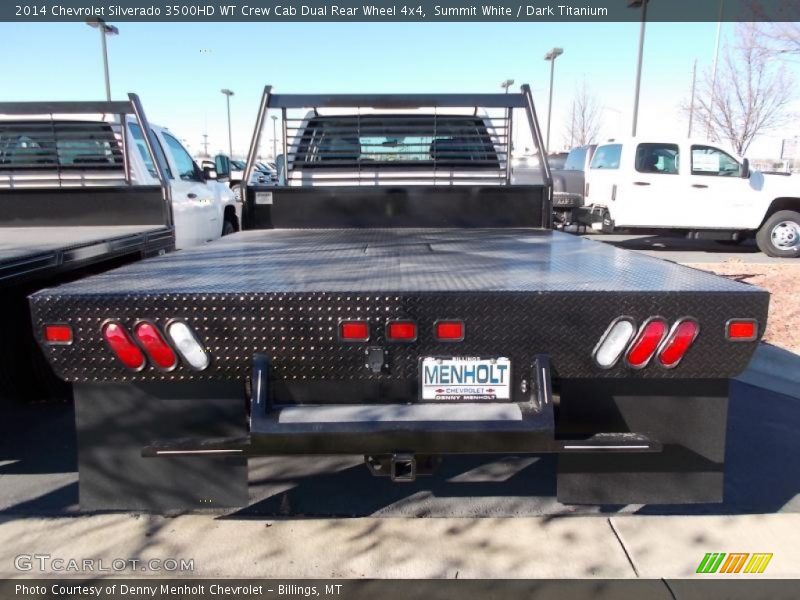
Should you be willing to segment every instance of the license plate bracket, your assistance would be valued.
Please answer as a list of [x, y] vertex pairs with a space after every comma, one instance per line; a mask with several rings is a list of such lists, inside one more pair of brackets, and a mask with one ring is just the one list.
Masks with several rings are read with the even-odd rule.
[[481, 357], [435, 356], [421, 358], [419, 364], [419, 399], [424, 402], [486, 402], [511, 401], [511, 384], [512, 380], [511, 361], [508, 357]]

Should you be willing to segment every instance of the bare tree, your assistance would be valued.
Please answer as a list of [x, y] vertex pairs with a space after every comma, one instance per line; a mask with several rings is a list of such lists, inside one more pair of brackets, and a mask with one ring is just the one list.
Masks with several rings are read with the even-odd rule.
[[737, 25], [735, 45], [726, 44], [722, 52], [721, 62], [714, 82], [710, 73], [706, 73], [700, 84], [694, 108], [698, 123], [706, 123], [711, 138], [728, 140], [738, 154], [744, 154], [752, 142], [758, 135], [781, 126], [789, 120], [788, 107], [793, 95], [793, 81], [785, 69], [764, 46], [758, 27], [753, 23]]
[[599, 133], [602, 108], [597, 99], [584, 80], [576, 89], [567, 117], [565, 141], [569, 142], [570, 147], [586, 145], [594, 142]]
[[770, 53], [800, 55], [800, 4], [795, 0], [773, 0], [767, 8], [764, 3], [755, 0], [749, 4], [753, 17], [753, 21], [759, 23], [756, 27], [760, 40], [760, 45]]
[[767, 50], [779, 54], [783, 54], [800, 55], [800, 23], [764, 23], [759, 25], [759, 32], [762, 39], [763, 47]]

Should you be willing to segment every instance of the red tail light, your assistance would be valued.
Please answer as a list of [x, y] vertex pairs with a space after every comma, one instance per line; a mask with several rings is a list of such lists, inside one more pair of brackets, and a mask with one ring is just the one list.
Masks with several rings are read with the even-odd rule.
[[644, 368], [652, 358], [667, 333], [667, 322], [660, 318], [652, 318], [645, 322], [640, 329], [629, 349], [626, 356], [626, 359], [629, 366], [636, 369]]
[[437, 321], [434, 326], [436, 339], [440, 341], [462, 341], [465, 336], [465, 329], [463, 321]]
[[104, 337], [109, 346], [118, 358], [127, 368], [137, 371], [145, 367], [145, 357], [141, 350], [134, 342], [126, 330], [119, 323], [113, 322], [108, 322], [103, 326], [102, 331]]
[[365, 321], [342, 321], [339, 325], [339, 335], [341, 340], [346, 341], [356, 341], [361, 342], [368, 341], [370, 337], [369, 324]]
[[149, 322], [140, 322], [134, 326], [134, 335], [141, 345], [153, 363], [159, 368], [165, 370], [172, 370], [177, 364], [177, 357], [175, 353], [165, 340], [161, 333], [155, 325]]
[[694, 319], [684, 319], [677, 322], [672, 329], [664, 343], [659, 350], [658, 357], [659, 363], [666, 368], [673, 368], [680, 362], [685, 354], [696, 338], [699, 332], [699, 325]]
[[730, 319], [726, 325], [726, 337], [728, 341], [739, 342], [748, 342], [755, 341], [758, 336], [758, 325], [756, 320], [752, 319]]
[[63, 324], [53, 324], [51, 325], [45, 325], [43, 329], [43, 337], [45, 342], [49, 344], [60, 345], [67, 345], [72, 343], [73, 339], [73, 334], [71, 326]]
[[417, 338], [417, 325], [412, 321], [391, 321], [387, 324], [386, 331], [386, 337], [388, 341], [405, 342], [414, 342]]

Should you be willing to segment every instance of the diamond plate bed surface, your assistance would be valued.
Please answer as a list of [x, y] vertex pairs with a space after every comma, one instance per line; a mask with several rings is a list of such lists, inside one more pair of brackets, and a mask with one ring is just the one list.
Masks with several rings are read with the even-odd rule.
[[559, 232], [466, 229], [458, 230], [352, 230], [263, 230], [238, 233], [208, 245], [135, 264], [58, 288], [58, 295], [133, 294], [191, 294], [305, 292], [551, 292], [610, 291], [619, 292], [656, 291], [749, 292], [756, 288], [675, 264]]
[[[724, 341], [725, 322], [732, 317], [749, 317], [765, 324], [769, 295], [759, 289], [663, 261], [564, 234], [523, 231], [471, 230], [447, 231], [299, 231], [273, 230], [238, 234], [201, 248], [145, 261], [32, 295], [31, 304], [37, 336], [45, 323], [69, 321], [73, 326], [75, 342], [68, 346], [43, 346], [57, 374], [70, 381], [129, 381], [246, 379], [254, 353], [266, 353], [272, 361], [271, 378], [287, 387], [334, 381], [375, 386], [375, 397], [385, 397], [387, 384], [415, 386], [421, 356], [505, 356], [511, 359], [515, 389], [528, 377], [536, 353], [549, 353], [557, 378], [722, 378], [734, 376], [746, 367], [758, 342], [733, 344]], [[678, 369], [667, 370], [654, 364], [635, 372], [621, 365], [605, 371], [593, 365], [592, 350], [611, 321], [623, 314], [640, 321], [657, 314], [671, 321], [689, 315], [698, 319], [702, 332]], [[149, 366], [137, 374], [125, 370], [107, 348], [100, 333], [103, 321], [114, 318], [130, 329], [138, 319], [148, 319], [163, 327], [173, 318], [183, 319], [193, 327], [213, 358], [209, 369], [199, 374], [182, 365], [167, 373]], [[408, 318], [418, 322], [419, 339], [411, 344], [388, 344], [383, 336], [386, 320]], [[369, 344], [339, 342], [337, 334], [338, 321], [355, 318], [369, 321], [372, 334]], [[456, 318], [465, 320], [466, 339], [458, 344], [437, 342], [433, 337], [434, 320]], [[375, 375], [365, 368], [365, 348], [374, 344], [388, 349], [388, 371]]]

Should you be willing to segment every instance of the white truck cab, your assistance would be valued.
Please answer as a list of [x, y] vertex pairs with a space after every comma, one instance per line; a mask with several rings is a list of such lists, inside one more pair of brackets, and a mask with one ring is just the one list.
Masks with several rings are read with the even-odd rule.
[[[237, 231], [239, 227], [236, 202], [233, 191], [224, 183], [216, 181], [216, 175], [213, 169], [200, 169], [175, 135], [165, 128], [150, 124], [157, 142], [155, 151], [165, 168], [166, 175], [171, 189], [176, 248], [181, 249], [217, 239], [223, 235]], [[156, 171], [146, 147], [140, 126], [132, 117], [127, 122], [129, 137], [140, 152], [130, 154], [134, 173], [144, 178], [156, 179]]]
[[587, 191], [586, 208], [605, 229], [667, 229], [693, 233], [698, 237], [734, 241], [755, 237], [760, 249], [769, 256], [800, 257], [800, 180], [794, 177], [750, 171], [748, 161], [722, 145], [702, 140], [668, 140], [638, 138], [604, 143], [598, 146], [586, 174]]

